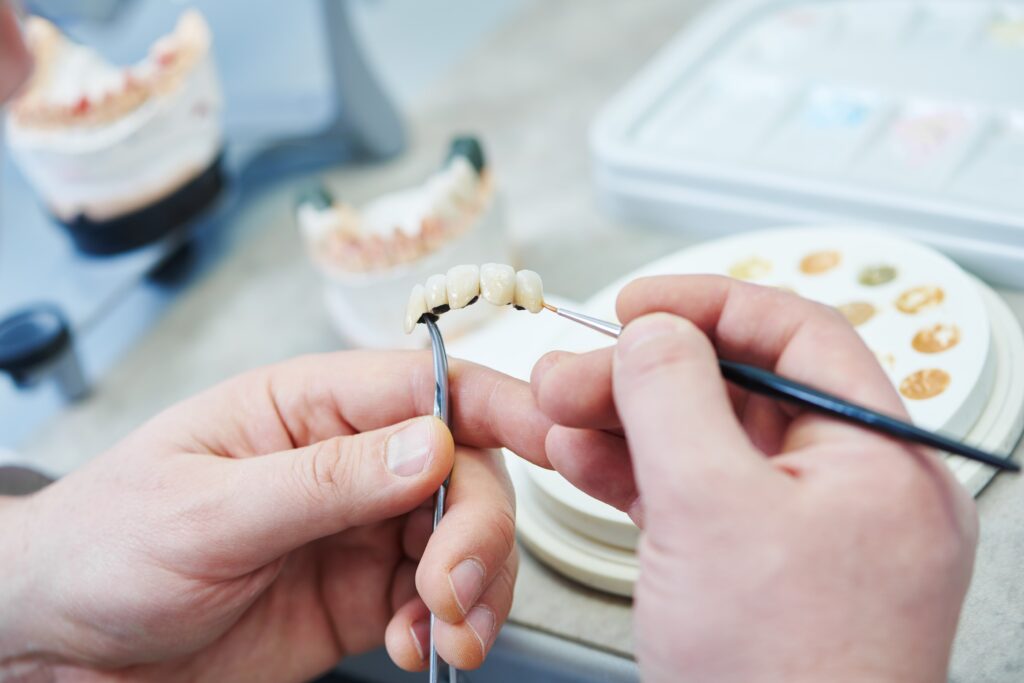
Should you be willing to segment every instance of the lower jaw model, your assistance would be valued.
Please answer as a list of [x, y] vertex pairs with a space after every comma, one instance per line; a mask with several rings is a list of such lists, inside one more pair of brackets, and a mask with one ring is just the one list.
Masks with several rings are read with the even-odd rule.
[[78, 248], [89, 253], [116, 253], [156, 240], [204, 210], [219, 194], [223, 184], [220, 164], [223, 144], [221, 116], [222, 94], [210, 51], [211, 37], [207, 23], [197, 11], [185, 11], [173, 32], [157, 41], [143, 60], [126, 68], [111, 66], [90, 48], [70, 42], [54, 25], [34, 16], [26, 23], [26, 35], [36, 63], [35, 74], [24, 91], [12, 104], [6, 132], [14, 160], [56, 219], [67, 227]]

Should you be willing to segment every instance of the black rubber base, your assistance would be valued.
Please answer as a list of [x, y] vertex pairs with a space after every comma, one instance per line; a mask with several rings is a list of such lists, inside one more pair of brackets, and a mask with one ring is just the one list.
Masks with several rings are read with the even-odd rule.
[[94, 255], [112, 255], [128, 251], [156, 241], [194, 218], [210, 206], [222, 191], [225, 181], [222, 169], [223, 152], [214, 161], [209, 167], [174, 193], [144, 208], [108, 221], [96, 222], [82, 215], [70, 221], [58, 221], [65, 227], [79, 251]]

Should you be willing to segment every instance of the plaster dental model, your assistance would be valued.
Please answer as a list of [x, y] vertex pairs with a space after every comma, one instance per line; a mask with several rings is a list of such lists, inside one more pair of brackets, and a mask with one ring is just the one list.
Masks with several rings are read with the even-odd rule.
[[516, 271], [509, 265], [489, 263], [478, 267], [474, 265], [458, 265], [448, 270], [447, 274], [430, 276], [425, 285], [416, 284], [413, 288], [409, 297], [405, 319], [405, 332], [410, 334], [425, 315], [438, 316], [450, 310], [462, 308], [473, 304], [482, 296], [487, 302], [497, 306], [511, 305], [517, 309], [538, 313], [544, 308], [542, 280], [536, 272], [527, 270]]
[[444, 166], [420, 185], [380, 197], [359, 210], [346, 203], [337, 201], [322, 187], [300, 197], [297, 208], [297, 221], [315, 262], [330, 274], [343, 275], [376, 272], [418, 260], [471, 229], [492, 201], [493, 189], [480, 144], [474, 137], [460, 137], [453, 140]]
[[32, 16], [26, 23], [27, 40], [36, 62], [35, 73], [24, 91], [12, 104], [7, 123], [7, 137], [15, 161], [54, 216], [67, 227], [81, 250], [105, 254], [135, 247], [162, 236], [208, 206], [221, 189], [220, 158], [223, 144], [221, 119], [222, 97], [210, 50], [212, 36], [204, 19], [197, 11], [184, 11], [172, 33], [156, 41], [145, 58], [127, 68], [111, 65], [92, 49], [69, 41], [51, 22]]

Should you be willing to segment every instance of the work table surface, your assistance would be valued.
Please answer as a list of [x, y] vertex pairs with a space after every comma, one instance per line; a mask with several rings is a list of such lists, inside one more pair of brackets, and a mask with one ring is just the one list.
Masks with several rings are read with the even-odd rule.
[[[472, 131], [484, 139], [506, 205], [509, 230], [522, 263], [544, 274], [546, 290], [579, 301], [637, 266], [693, 242], [693, 238], [615, 219], [600, 210], [591, 183], [586, 129], [600, 106], [693, 15], [702, 3], [673, 0], [564, 0], [558, 3], [535, 2], [507, 23], [406, 112], [411, 148], [400, 158], [386, 164], [329, 172], [329, 185], [358, 204], [380, 192], [414, 182], [434, 168], [453, 132]], [[324, 313], [319, 282], [307, 261], [290, 216], [292, 186], [270, 192], [246, 208], [247, 230], [243, 244], [181, 295], [149, 335], [100, 380], [92, 397], [62, 414], [26, 445], [21, 455], [54, 471], [65, 472], [105, 449], [158, 411], [220, 380], [253, 367], [297, 355], [342, 348]], [[1024, 570], [1024, 476], [1001, 476], [978, 498], [982, 532], [974, 579], [960, 628], [950, 680], [974, 683], [1024, 680]], [[633, 650], [629, 602], [587, 590], [555, 575], [524, 553], [512, 621], [627, 657]], [[1001, 291], [1019, 319], [1024, 319], [1024, 293]]]

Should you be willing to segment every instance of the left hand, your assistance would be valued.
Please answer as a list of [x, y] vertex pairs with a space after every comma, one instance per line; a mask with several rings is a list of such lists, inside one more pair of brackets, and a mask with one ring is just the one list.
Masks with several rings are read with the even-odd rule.
[[[485, 368], [457, 361], [450, 366], [454, 440], [444, 424], [429, 415], [435, 383], [428, 354], [354, 352], [301, 358], [241, 376], [167, 410], [78, 471], [25, 499], [0, 499], [0, 563], [4, 576], [0, 597], [0, 674], [38, 670], [57, 679], [305, 680], [329, 668], [346, 655], [364, 652], [385, 642], [393, 660], [412, 671], [426, 666], [429, 611], [437, 615], [440, 656], [463, 669], [479, 666], [510, 609], [517, 564], [514, 543], [514, 496], [499, 454], [481, 449], [504, 445], [543, 462], [543, 441], [550, 424], [538, 411], [527, 385]], [[431, 535], [432, 495], [455, 464], [446, 513], [440, 528]]]

